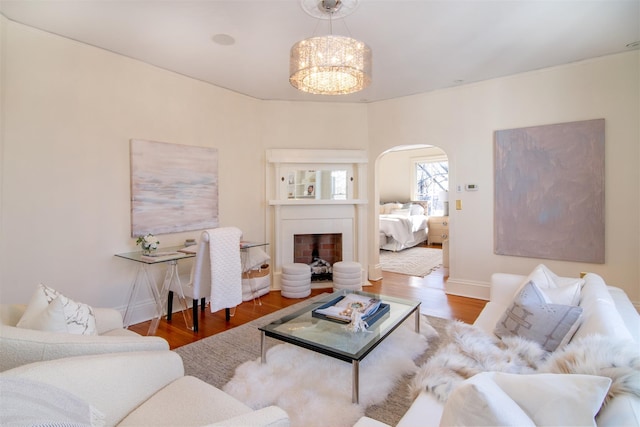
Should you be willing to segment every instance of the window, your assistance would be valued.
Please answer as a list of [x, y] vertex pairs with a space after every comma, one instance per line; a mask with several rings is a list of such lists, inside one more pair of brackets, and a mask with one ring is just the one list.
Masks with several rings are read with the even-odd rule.
[[448, 202], [449, 176], [448, 159], [444, 156], [435, 156], [437, 157], [419, 158], [412, 159], [413, 167], [413, 178], [412, 182], [414, 186], [412, 190], [413, 200], [424, 201], [428, 201], [428, 215], [439, 216], [448, 215]]

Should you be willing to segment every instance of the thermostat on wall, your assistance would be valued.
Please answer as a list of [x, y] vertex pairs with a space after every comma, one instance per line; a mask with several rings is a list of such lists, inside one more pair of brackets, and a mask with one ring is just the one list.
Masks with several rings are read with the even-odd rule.
[[465, 184], [465, 189], [468, 191], [477, 191], [478, 189], [478, 185], [476, 184]]

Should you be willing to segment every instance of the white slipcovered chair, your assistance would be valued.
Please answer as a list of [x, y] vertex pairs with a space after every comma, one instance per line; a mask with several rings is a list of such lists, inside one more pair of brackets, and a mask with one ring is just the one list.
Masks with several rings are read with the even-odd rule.
[[[195, 259], [191, 271], [189, 283], [181, 287], [185, 297], [193, 299], [193, 331], [198, 332], [198, 304], [200, 300], [201, 312], [205, 310], [206, 298], [210, 298], [211, 313], [225, 307], [225, 317], [227, 321], [231, 318], [230, 308], [235, 307], [242, 302], [242, 268], [240, 248], [241, 230], [235, 227], [222, 227], [202, 232]], [[171, 320], [172, 314], [172, 304], [174, 293], [180, 290], [171, 287], [168, 297], [167, 320]]]
[[0, 425], [89, 425], [92, 419], [96, 425], [115, 426], [266, 426], [277, 427], [289, 425], [289, 418], [285, 411], [275, 406], [254, 410], [220, 390], [192, 376], [184, 376], [184, 368], [181, 357], [173, 351], [152, 351], [82, 356], [29, 364], [0, 373]]
[[16, 327], [27, 306], [23, 304], [0, 304], [0, 372], [29, 363], [80, 355], [151, 350], [169, 350], [169, 343], [162, 338], [141, 336], [135, 332], [124, 329], [122, 316], [117, 310], [109, 308], [93, 308], [96, 323], [97, 335], [79, 335], [68, 333], [43, 331]]

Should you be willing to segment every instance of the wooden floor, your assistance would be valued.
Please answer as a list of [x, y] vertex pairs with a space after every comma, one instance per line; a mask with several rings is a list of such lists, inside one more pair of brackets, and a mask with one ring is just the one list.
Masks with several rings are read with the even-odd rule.
[[[365, 287], [363, 291], [398, 297], [421, 300], [421, 313], [448, 319], [456, 319], [469, 323], [473, 322], [485, 305], [486, 301], [444, 294], [444, 285], [449, 271], [442, 267], [423, 278], [384, 272], [382, 280], [370, 282], [374, 285]], [[305, 299], [291, 299], [282, 297], [279, 291], [273, 291], [261, 297], [261, 306], [252, 301], [244, 302], [236, 308], [235, 313], [227, 323], [225, 319], [224, 310], [214, 313], [210, 313], [208, 307], [199, 319], [199, 330], [196, 334], [186, 326], [182, 315], [178, 312], [174, 313], [171, 323], [162, 318], [156, 335], [165, 338], [173, 349], [199, 340], [235, 327], [298, 302]], [[145, 335], [149, 327], [149, 321], [133, 325], [129, 329]], [[311, 296], [333, 291], [329, 289], [312, 289]]]

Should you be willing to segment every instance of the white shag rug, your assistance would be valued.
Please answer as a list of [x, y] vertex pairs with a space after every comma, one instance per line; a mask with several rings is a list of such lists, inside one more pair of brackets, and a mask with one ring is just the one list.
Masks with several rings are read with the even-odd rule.
[[417, 369], [414, 360], [428, 349], [428, 340], [438, 334], [423, 316], [419, 335], [414, 330], [414, 316], [409, 318], [360, 362], [359, 377], [359, 404], [352, 404], [352, 364], [289, 344], [278, 344], [268, 350], [265, 364], [261, 364], [259, 359], [246, 362], [238, 367], [233, 378], [222, 389], [254, 409], [276, 404], [289, 414], [292, 427], [353, 426], [363, 414], [367, 406], [383, 402], [398, 380], [404, 375], [412, 374]]
[[408, 275], [423, 277], [427, 275], [432, 271], [442, 265], [442, 249], [421, 247], [414, 247], [397, 252], [382, 250], [380, 252], [380, 264], [383, 271], [393, 272]]

